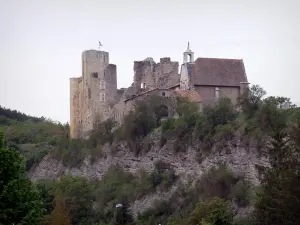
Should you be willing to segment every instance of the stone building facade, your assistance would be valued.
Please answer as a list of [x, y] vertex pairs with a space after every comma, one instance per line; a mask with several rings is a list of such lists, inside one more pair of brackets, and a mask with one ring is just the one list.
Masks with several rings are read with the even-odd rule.
[[[135, 102], [142, 100], [147, 96], [152, 95], [157, 95], [169, 98], [173, 98], [177, 96], [183, 96], [199, 104], [200, 111], [204, 105], [213, 105], [219, 98], [228, 97], [234, 103], [243, 90], [248, 86], [248, 82], [243, 61], [242, 59], [199, 58], [194, 61], [194, 53], [190, 48], [189, 44], [183, 55], [183, 62], [178, 73], [179, 63], [173, 61], [168, 57], [161, 58], [158, 64], [150, 57], [142, 61], [134, 61], [133, 71], [134, 70], [133, 82], [131, 86], [126, 88], [117, 89], [117, 69], [115, 65], [109, 63], [109, 54], [99, 42], [99, 50], [87, 50], [82, 53], [82, 76], [79, 78], [70, 78], [70, 136], [73, 138], [82, 138], [87, 137], [96, 121], [103, 121], [111, 117], [115, 118], [120, 124], [124, 116], [130, 112], [134, 107]], [[169, 115], [172, 115], [172, 108], [168, 107]]]

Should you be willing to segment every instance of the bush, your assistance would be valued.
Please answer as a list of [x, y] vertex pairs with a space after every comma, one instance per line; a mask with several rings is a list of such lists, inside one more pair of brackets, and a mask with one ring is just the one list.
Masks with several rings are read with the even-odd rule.
[[91, 148], [97, 148], [97, 147], [105, 144], [106, 143], [112, 143], [114, 139], [114, 134], [113, 130], [115, 129], [117, 125], [116, 121], [110, 118], [102, 122], [98, 123], [95, 124], [93, 129], [91, 132], [88, 142], [88, 146]]
[[97, 160], [98, 159], [104, 156], [104, 154], [101, 147], [97, 147], [99, 148], [94, 148], [90, 149], [91, 160], [91, 164], [95, 163]]
[[83, 161], [88, 154], [88, 150], [86, 149], [85, 144], [83, 141], [74, 139], [71, 139], [69, 143], [69, 144], [68, 148], [63, 150], [62, 155], [62, 162], [64, 166], [71, 167], [79, 167], [82, 165]]
[[175, 128], [175, 123], [176, 119], [174, 118], [169, 118], [165, 120], [162, 122], [162, 132], [166, 132], [168, 130], [174, 130]]
[[212, 200], [198, 204], [195, 209], [191, 214], [188, 220], [187, 224], [192, 225], [196, 225], [200, 224], [203, 225], [210, 224], [231, 225], [231, 224], [233, 220], [233, 214], [227, 203], [223, 200], [217, 197], [216, 197], [212, 199]]
[[197, 184], [198, 190], [204, 199], [210, 198], [216, 196], [226, 200], [232, 200], [236, 202], [239, 206], [243, 207], [249, 205], [252, 195], [251, 188], [252, 188], [249, 182], [245, 180], [243, 176], [234, 174], [225, 164], [221, 164], [217, 167], [212, 167], [208, 172], [203, 175]]
[[155, 163], [155, 167], [153, 172], [152, 172], [150, 176], [151, 182], [152, 187], [154, 188], [158, 187], [163, 190], [167, 190], [171, 185], [173, 185], [177, 178], [176, 174], [175, 176], [175, 171], [172, 169], [170, 165], [160, 160]]
[[239, 180], [233, 187], [231, 191], [231, 196], [235, 202], [236, 202], [239, 207], [244, 207], [249, 205], [251, 201], [253, 196], [251, 190], [252, 186], [249, 181], [243, 180]]

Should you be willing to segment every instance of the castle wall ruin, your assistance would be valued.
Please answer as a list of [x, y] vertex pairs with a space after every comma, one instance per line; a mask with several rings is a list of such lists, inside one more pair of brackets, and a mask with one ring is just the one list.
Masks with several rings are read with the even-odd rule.
[[[82, 76], [79, 78], [70, 78], [70, 134], [71, 138], [83, 138], [88, 137], [90, 132], [95, 124], [112, 117], [121, 124], [123, 119], [134, 108], [136, 101], [146, 101], [149, 95], [154, 95], [163, 96], [165, 100], [172, 99], [179, 94], [188, 95], [199, 104], [200, 108], [204, 105], [212, 105], [216, 103], [219, 98], [228, 97], [234, 105], [238, 97], [248, 86], [243, 60], [208, 58], [199, 58], [194, 62], [194, 54], [190, 49], [188, 43], [188, 47], [184, 53], [183, 62], [179, 75], [178, 71], [179, 63], [168, 57], [164, 57], [157, 63], [150, 57], [142, 61], [134, 61], [133, 71], [134, 70], [133, 82], [131, 86], [127, 88], [117, 89], [117, 66], [109, 63], [109, 53], [101, 48], [98, 50], [87, 50], [82, 53]], [[168, 105], [169, 115], [174, 115], [172, 106]]]

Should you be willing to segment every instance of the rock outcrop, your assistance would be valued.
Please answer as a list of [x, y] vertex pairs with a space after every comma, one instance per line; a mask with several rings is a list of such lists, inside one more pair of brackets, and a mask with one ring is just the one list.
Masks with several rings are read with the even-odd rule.
[[[150, 172], [154, 167], [154, 163], [158, 160], [162, 160], [170, 165], [183, 182], [190, 179], [195, 180], [212, 167], [220, 163], [224, 163], [236, 173], [242, 173], [250, 181], [255, 185], [259, 184], [259, 172], [256, 168], [269, 166], [266, 158], [258, 156], [257, 151], [255, 147], [246, 147], [242, 144], [238, 142], [235, 146], [229, 144], [227, 148], [219, 151], [212, 149], [211, 153], [203, 159], [200, 164], [196, 159], [196, 151], [195, 147], [189, 147], [186, 152], [174, 153], [172, 140], [169, 140], [161, 149], [160, 144], [160, 130], [158, 129], [147, 137], [151, 142], [151, 147], [149, 151], [143, 152], [137, 157], [131, 152], [126, 143], [122, 142], [118, 143], [113, 153], [109, 145], [105, 145], [102, 150], [103, 152], [102, 157], [92, 164], [88, 156], [78, 168], [70, 168], [64, 167], [62, 163], [54, 159], [49, 155], [45, 156], [41, 162], [30, 172], [31, 180], [50, 179], [57, 179], [64, 174], [70, 174], [74, 176], [83, 176], [91, 179], [96, 178], [100, 179], [111, 166], [118, 165], [125, 169], [124, 170], [135, 173], [141, 168]], [[136, 201], [131, 207], [131, 209], [135, 215], [152, 204], [157, 199], [168, 198], [175, 186], [169, 192], [163, 193], [154, 193]]]

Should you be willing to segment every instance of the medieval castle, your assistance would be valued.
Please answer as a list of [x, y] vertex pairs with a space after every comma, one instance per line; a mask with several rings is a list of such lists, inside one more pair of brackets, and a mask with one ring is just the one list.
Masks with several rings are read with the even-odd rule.
[[203, 58], [201, 57], [194, 60], [194, 53], [190, 48], [189, 43], [183, 55], [183, 62], [178, 74], [179, 63], [172, 61], [169, 57], [161, 58], [157, 64], [152, 58], [147, 58], [142, 61], [134, 61], [134, 76], [133, 83], [130, 87], [126, 88], [117, 89], [117, 66], [109, 63], [109, 53], [103, 49], [103, 46], [99, 43], [99, 50], [87, 50], [82, 53], [82, 76], [78, 78], [70, 78], [70, 134], [71, 138], [83, 138], [91, 131], [96, 120], [102, 121], [113, 116], [120, 123], [123, 117], [133, 108], [135, 101], [143, 99], [144, 96], [155, 95], [159, 95], [165, 97], [183, 96], [199, 104], [200, 111], [203, 105], [208, 104], [213, 104], [220, 98], [225, 97], [230, 98], [234, 104], [240, 93], [249, 85], [245, 71], [243, 60], [239, 59]]

